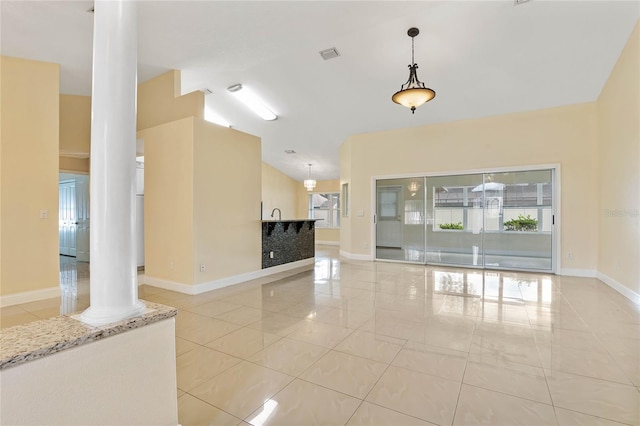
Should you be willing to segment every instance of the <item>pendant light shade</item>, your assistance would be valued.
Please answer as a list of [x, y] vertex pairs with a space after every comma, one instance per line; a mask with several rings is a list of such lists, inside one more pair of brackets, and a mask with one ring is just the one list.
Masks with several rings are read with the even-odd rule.
[[412, 62], [409, 66], [409, 78], [406, 83], [401, 86], [401, 90], [395, 93], [392, 97], [392, 101], [411, 109], [412, 113], [415, 113], [416, 108], [433, 99], [436, 94], [434, 90], [426, 87], [424, 83], [418, 80], [417, 73], [418, 66], [415, 62], [414, 57], [414, 38], [419, 34], [419, 30], [416, 28], [410, 28], [407, 33], [412, 38]]
[[308, 164], [309, 168], [309, 175], [308, 179], [305, 179], [304, 182], [304, 186], [307, 190], [308, 191], [312, 191], [316, 186], [316, 180], [312, 179], [311, 178], [311, 168], [312, 164]]

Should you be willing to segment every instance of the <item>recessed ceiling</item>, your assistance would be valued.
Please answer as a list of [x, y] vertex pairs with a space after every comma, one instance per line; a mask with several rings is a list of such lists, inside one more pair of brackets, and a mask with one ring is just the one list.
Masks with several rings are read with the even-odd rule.
[[[314, 179], [339, 178], [339, 147], [349, 135], [539, 109], [596, 100], [640, 15], [640, 4], [636, 1], [552, 1], [532, 0], [514, 7], [514, 0], [458, 2], [446, 1], [143, 1], [139, 2], [138, 81], [144, 81], [170, 69], [182, 69], [182, 92], [211, 89], [205, 102], [235, 128], [262, 137], [263, 161], [302, 182], [312, 162]], [[89, 95], [91, 90], [92, 26], [91, 1], [2, 1], [1, 6], [1, 54], [61, 64], [61, 93]], [[415, 40], [415, 59], [419, 65], [418, 77], [437, 92], [437, 98], [419, 108], [414, 115], [407, 109], [393, 103], [390, 98], [407, 79], [411, 52], [410, 38], [406, 34], [409, 27], [418, 27], [421, 33]], [[237, 83], [255, 90], [278, 116], [277, 121], [265, 122], [234, 100], [225, 88]], [[326, 61], [317, 53], [331, 46], [337, 48], [341, 57]], [[285, 154], [286, 149], [295, 150], [296, 154]]]

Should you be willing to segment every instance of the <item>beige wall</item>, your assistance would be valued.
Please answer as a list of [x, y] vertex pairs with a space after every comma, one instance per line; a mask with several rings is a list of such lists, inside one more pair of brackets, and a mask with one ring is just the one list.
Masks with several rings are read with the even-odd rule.
[[[261, 140], [257, 137], [203, 121], [204, 99], [200, 91], [179, 97], [180, 72], [172, 71], [140, 85], [138, 89], [138, 137], [143, 139], [145, 159], [145, 275], [152, 280], [162, 280], [189, 286], [211, 282], [258, 271], [261, 267], [260, 205], [262, 186]], [[205, 270], [201, 272], [200, 264], [205, 264]]]
[[592, 190], [599, 186], [597, 175], [596, 107], [594, 103], [479, 119], [351, 136], [341, 149], [341, 179], [350, 184], [350, 218], [344, 218], [342, 225], [341, 250], [354, 255], [371, 255], [372, 205], [372, 177], [412, 173], [423, 174], [561, 163], [561, 213], [562, 269], [596, 271], [598, 251], [598, 213], [593, 207], [599, 196]]
[[[194, 257], [193, 271], [195, 284], [222, 279], [261, 270], [261, 233], [260, 214], [261, 188], [261, 142], [260, 138], [232, 129], [216, 125], [196, 118], [194, 122]], [[199, 267], [204, 263], [207, 271], [202, 272]]]
[[[144, 139], [145, 149], [145, 275], [151, 279], [158, 279], [189, 286], [213, 281], [261, 270], [260, 202], [261, 196], [261, 143], [258, 137], [209, 123], [201, 119], [190, 117], [138, 132], [138, 137]], [[205, 271], [200, 270], [200, 264], [205, 264]]]
[[598, 271], [640, 295], [640, 87], [640, 25], [637, 25], [608, 80], [597, 102], [599, 147], [598, 155], [600, 168], [599, 185], [600, 206], [598, 213], [600, 233], [598, 267]]
[[62, 172], [74, 172], [89, 173], [90, 169], [90, 158], [77, 158], [73, 157], [59, 156], [59, 170]]
[[91, 96], [59, 95], [60, 121], [59, 130], [60, 152], [61, 156], [84, 156], [86, 159], [90, 153], [91, 127]]
[[144, 139], [145, 145], [145, 212], [144, 216], [145, 246], [145, 275], [156, 278], [176, 282], [190, 284], [194, 283], [194, 215], [193, 211], [194, 199], [193, 175], [194, 177], [193, 118], [187, 118], [138, 132], [138, 137]]
[[[315, 238], [316, 243], [320, 242], [321, 243], [339, 244], [340, 240], [340, 229], [324, 229], [316, 227]], [[309, 207], [308, 200], [309, 191], [307, 191], [302, 182], [297, 182], [298, 198], [298, 218], [304, 218], [308, 217], [308, 211]], [[340, 192], [340, 180], [327, 180], [317, 181], [316, 186], [312, 192], [319, 193], [336, 192]], [[341, 217], [342, 221], [345, 218]]]
[[275, 208], [280, 208], [282, 213], [282, 218], [287, 219], [303, 218], [306, 217], [306, 212], [301, 216], [298, 210], [298, 190], [300, 183], [264, 162], [262, 164], [262, 187], [263, 219], [270, 219], [271, 212]]
[[[55, 64], [26, 60], [2, 56], [0, 60], [1, 88], [0, 100], [2, 125], [0, 139], [1, 183], [1, 224], [0, 249], [2, 254], [0, 280], [1, 296], [58, 287], [59, 278], [58, 245], [58, 175], [59, 125], [59, 66]], [[40, 219], [41, 209], [48, 212], [48, 219]]]
[[204, 118], [204, 94], [199, 91], [189, 93], [182, 96], [180, 88], [181, 82], [180, 71], [173, 70], [138, 85], [137, 102], [137, 129], [141, 130], [191, 116], [200, 118]]

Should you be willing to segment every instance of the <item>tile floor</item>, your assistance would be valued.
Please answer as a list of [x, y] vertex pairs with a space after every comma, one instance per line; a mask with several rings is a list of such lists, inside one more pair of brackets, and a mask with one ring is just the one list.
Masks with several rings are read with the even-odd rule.
[[[391, 263], [349, 261], [339, 258], [335, 247], [318, 247], [315, 268], [307, 271], [285, 274], [195, 296], [190, 296], [144, 285], [140, 287], [140, 298], [177, 307], [176, 334], [179, 423], [186, 425], [312, 425], [456, 425], [479, 424], [514, 425], [640, 425], [640, 308], [596, 279], [524, 273], [485, 271]], [[61, 274], [64, 298], [2, 308], [2, 328], [84, 308], [88, 305], [88, 271], [70, 265]]]

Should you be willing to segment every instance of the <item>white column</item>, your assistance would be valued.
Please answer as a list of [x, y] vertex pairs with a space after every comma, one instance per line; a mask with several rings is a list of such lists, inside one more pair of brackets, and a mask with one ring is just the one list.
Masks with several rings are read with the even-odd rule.
[[91, 234], [90, 241], [90, 307], [81, 314], [80, 320], [92, 325], [106, 324], [143, 313], [146, 306], [138, 299], [135, 232], [136, 122], [137, 52], [137, 2], [125, 0], [100, 0], [95, 2], [93, 52], [93, 67], [90, 194]]

